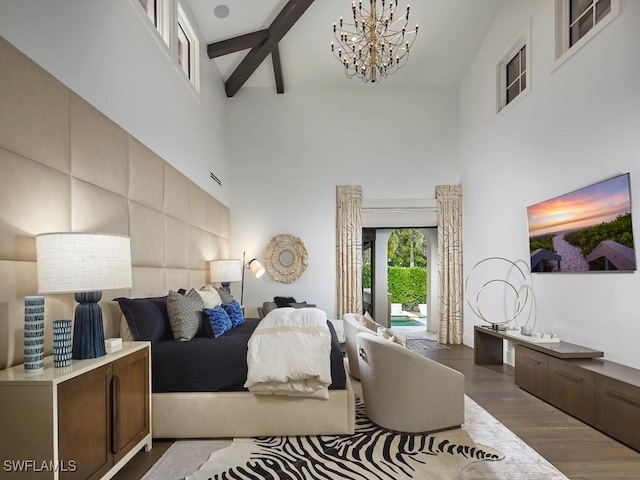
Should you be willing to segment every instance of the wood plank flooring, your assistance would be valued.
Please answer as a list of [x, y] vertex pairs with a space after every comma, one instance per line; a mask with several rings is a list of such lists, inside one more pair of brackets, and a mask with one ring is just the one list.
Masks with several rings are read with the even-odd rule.
[[[460, 345], [444, 349], [423, 350], [418, 352], [464, 373], [466, 381], [466, 394], [489, 412], [567, 476], [570, 480], [594, 479], [601, 480], [640, 479], [640, 454], [520, 389], [514, 384], [514, 368], [507, 366], [478, 366], [473, 363], [473, 349]], [[113, 478], [117, 480], [131, 480], [140, 478], [173, 442], [167, 441], [154, 441], [152, 452], [140, 452]], [[527, 479], [525, 471], [521, 480]]]
[[514, 368], [506, 365], [494, 366], [481, 366], [473, 364], [473, 349], [458, 344], [446, 350], [425, 350], [420, 353], [464, 373], [466, 394], [489, 412], [563, 473], [572, 480], [589, 479], [607, 480], [616, 479], [640, 479], [640, 454], [576, 419], [517, 387], [514, 381]]

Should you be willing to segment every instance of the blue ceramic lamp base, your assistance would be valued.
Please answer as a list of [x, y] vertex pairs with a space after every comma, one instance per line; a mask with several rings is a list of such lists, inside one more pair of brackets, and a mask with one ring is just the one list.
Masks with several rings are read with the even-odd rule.
[[73, 334], [72, 359], [87, 359], [100, 357], [106, 355], [102, 311], [98, 303], [102, 296], [102, 292], [81, 292], [75, 294], [75, 299], [78, 303], [75, 312]]

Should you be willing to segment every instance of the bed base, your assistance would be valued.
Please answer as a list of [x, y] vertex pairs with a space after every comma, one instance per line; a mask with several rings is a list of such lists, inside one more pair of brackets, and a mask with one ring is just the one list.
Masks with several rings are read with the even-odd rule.
[[248, 392], [190, 393], [153, 393], [152, 398], [152, 433], [154, 438], [230, 438], [262, 436], [283, 436], [353, 434], [355, 429], [355, 397], [352, 384], [347, 375], [346, 389], [342, 390], [330, 390], [330, 400], [296, 397], [255, 395]]

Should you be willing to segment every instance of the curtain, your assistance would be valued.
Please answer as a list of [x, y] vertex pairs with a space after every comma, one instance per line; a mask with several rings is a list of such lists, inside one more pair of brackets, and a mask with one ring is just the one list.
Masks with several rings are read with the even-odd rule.
[[362, 190], [360, 185], [337, 185], [336, 190], [336, 215], [337, 219], [336, 230], [337, 293], [337, 314], [340, 319], [344, 313], [362, 313]]
[[463, 274], [462, 221], [462, 185], [438, 185], [436, 189], [436, 197], [438, 209], [438, 246], [439, 268], [439, 315], [438, 342], [445, 344], [461, 344], [463, 335]]

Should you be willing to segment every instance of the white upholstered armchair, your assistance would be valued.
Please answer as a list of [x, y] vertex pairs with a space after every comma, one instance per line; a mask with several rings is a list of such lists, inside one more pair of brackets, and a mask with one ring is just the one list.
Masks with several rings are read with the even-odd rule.
[[358, 333], [371, 331], [359, 322], [360, 315], [353, 313], [347, 313], [343, 315], [345, 339], [349, 369], [349, 373], [354, 379], [359, 379], [360, 375], [358, 365], [358, 360], [356, 338]]
[[370, 333], [358, 333], [356, 337], [358, 352], [359, 371], [367, 417], [380, 426], [394, 431], [407, 432], [428, 432], [459, 427], [464, 421], [464, 376], [459, 372], [420, 355], [394, 343]]
[[[346, 313], [343, 315], [344, 327], [344, 331], [350, 376], [356, 379], [360, 378], [356, 340], [357, 333], [366, 332], [376, 334], [378, 327], [383, 328], [382, 325], [372, 322], [366, 322], [371, 324], [370, 328], [363, 323], [364, 316], [356, 313]], [[404, 345], [406, 344], [406, 339], [404, 335], [399, 334], [391, 329], [386, 329], [388, 332], [396, 337], [398, 342]]]

